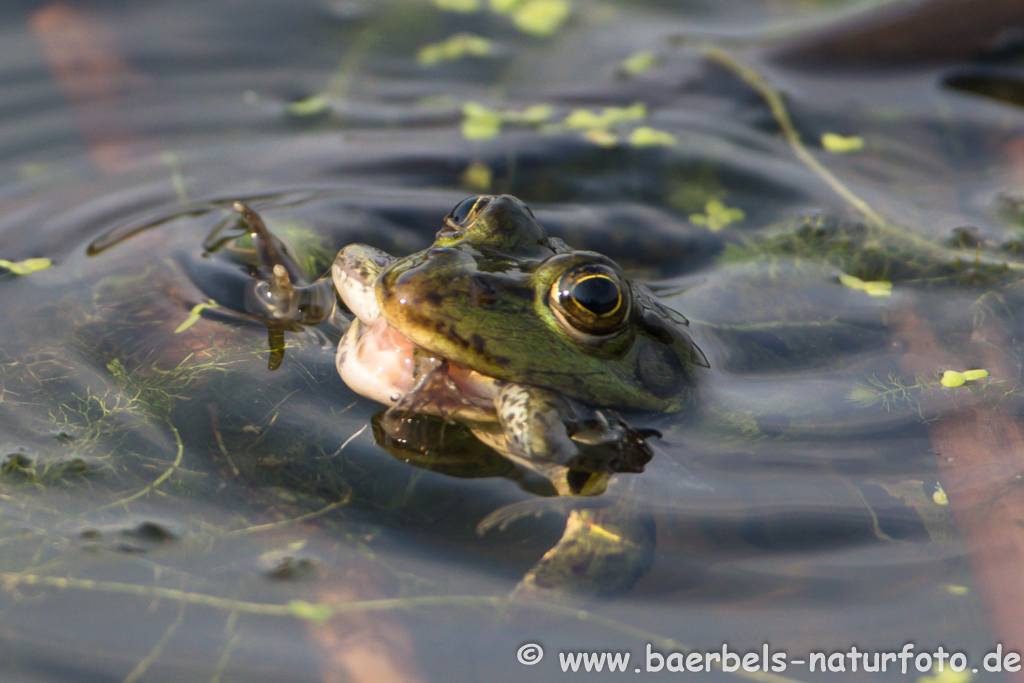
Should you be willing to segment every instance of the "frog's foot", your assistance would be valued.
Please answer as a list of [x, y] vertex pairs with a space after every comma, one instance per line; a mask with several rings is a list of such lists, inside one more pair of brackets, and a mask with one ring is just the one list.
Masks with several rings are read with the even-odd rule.
[[254, 281], [247, 290], [245, 300], [246, 312], [263, 320], [279, 322], [285, 330], [290, 325], [314, 325], [325, 319], [334, 310], [335, 298], [329, 279], [321, 279], [311, 284], [306, 282], [300, 269], [281, 243], [270, 233], [262, 219], [255, 211], [241, 202], [235, 202], [234, 209], [241, 215], [252, 237], [257, 252], [258, 262], [253, 272]]
[[552, 516], [566, 520], [560, 541], [545, 553], [524, 576], [512, 593], [512, 597], [533, 600], [546, 600], [626, 592], [649, 569], [653, 561], [656, 541], [656, 522], [648, 497], [639, 491], [636, 478], [618, 478], [611, 482], [610, 496], [598, 499], [577, 497], [535, 498], [515, 502], [493, 511], [477, 524], [476, 532], [481, 535], [505, 533], [512, 524], [527, 523], [536, 526], [540, 518]]
[[274, 371], [284, 359], [285, 331], [297, 329], [300, 325], [313, 325], [323, 321], [335, 308], [335, 297], [329, 281], [322, 279], [310, 284], [306, 283], [300, 270], [283, 245], [270, 233], [261, 217], [252, 209], [241, 202], [235, 202], [234, 208], [241, 216], [254, 242], [258, 260], [253, 272], [253, 279], [246, 288], [244, 300], [245, 313], [267, 324], [270, 355], [268, 367]]
[[524, 518], [555, 514], [566, 519], [561, 539], [530, 568], [512, 593], [513, 597], [534, 600], [557, 600], [565, 598], [615, 594], [628, 591], [653, 564], [656, 536], [656, 527], [653, 511], [636, 478], [616, 477], [611, 483], [610, 496], [599, 499], [537, 499], [516, 503], [491, 513], [477, 525], [477, 532], [503, 532], [508, 525]]
[[562, 538], [525, 575], [511, 595], [517, 598], [550, 600], [568, 594], [577, 596], [618, 594], [629, 590], [638, 579], [646, 573], [653, 561], [656, 539], [655, 521], [648, 511], [635, 509], [633, 505], [618, 501], [610, 505], [580, 507], [570, 512]]
[[646, 439], [661, 434], [654, 430], [630, 428], [615, 412], [604, 409], [591, 409], [553, 392], [528, 385], [505, 384], [494, 401], [503, 430], [509, 456], [550, 477], [559, 493], [566, 495], [595, 495], [603, 492], [612, 472], [640, 472], [653, 456]]
[[652, 454], [645, 440], [652, 437], [662, 438], [661, 432], [653, 429], [632, 429], [616, 412], [605, 409], [593, 409], [591, 414], [568, 426], [570, 437], [580, 450], [580, 454], [574, 462], [577, 467], [598, 471], [619, 472], [642, 472], [646, 464], [651, 460]]

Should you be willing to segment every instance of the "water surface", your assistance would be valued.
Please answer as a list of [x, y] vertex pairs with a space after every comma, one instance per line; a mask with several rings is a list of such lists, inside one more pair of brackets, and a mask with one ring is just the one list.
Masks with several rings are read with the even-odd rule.
[[[813, 652], [945, 649], [966, 652], [975, 666], [994, 643], [960, 532], [944, 503], [934, 425], [949, 411], [998, 397], [1015, 414], [1019, 278], [995, 265], [1019, 253], [1022, 111], [987, 82], [1008, 83], [1015, 62], [915, 64], [860, 70], [765, 62], [763, 46], [835, 16], [844, 7], [803, 2], [632, 2], [572, 3], [568, 18], [548, 35], [533, 35], [494, 11], [453, 12], [426, 2], [96, 2], [64, 7], [29, 2], [0, 9], [0, 259], [50, 258], [55, 267], [28, 276], [0, 275], [0, 456], [0, 666], [13, 681], [333, 681], [363, 656], [390, 661], [393, 680], [483, 681], [560, 680], [558, 652], [629, 651], [641, 668], [645, 647], [784, 651], [796, 659]], [[378, 407], [347, 389], [333, 371], [336, 331], [326, 326], [289, 335], [285, 363], [269, 372], [265, 327], [230, 316], [240, 272], [207, 238], [238, 227], [230, 203], [243, 198], [303, 254], [314, 278], [342, 245], [360, 241], [402, 255], [428, 246], [449, 208], [477, 192], [511, 193], [526, 201], [553, 236], [612, 256], [691, 320], [691, 334], [710, 359], [693, 409], [677, 415], [629, 417], [664, 434], [645, 473], [624, 478], [609, 498], [657, 526], [653, 564], [629, 591], [510, 604], [505, 597], [562, 533], [567, 507], [541, 498], [529, 474], [502, 461], [428, 469], [398, 460], [376, 445], [369, 424]], [[969, 348], [997, 321], [1003, 370], [974, 350], [949, 361], [951, 370], [991, 367], [992, 377], [949, 390], [915, 368], [907, 321], [921, 319], [949, 349]], [[718, 43], [780, 93], [811, 156], [885, 222], [883, 229], [794, 152], [761, 94], [701, 46]], [[486, 55], [425, 66], [419, 51], [464, 31], [492, 40]], [[467, 126], [466, 102], [507, 113], [547, 106], [488, 135]], [[606, 130], [567, 127], [567, 116], [642, 103], [640, 113]], [[824, 133], [857, 138], [864, 148], [840, 155], [822, 148]], [[503, 526], [479, 524], [512, 503], [536, 511]], [[531, 668], [515, 660], [523, 643], [540, 643], [547, 657]], [[891, 296], [874, 296], [839, 277], [893, 283]], [[222, 303], [177, 333], [195, 305], [212, 299]], [[795, 681], [831, 678], [794, 664], [782, 674]], [[326, 607], [345, 603], [352, 612], [324, 621]]]

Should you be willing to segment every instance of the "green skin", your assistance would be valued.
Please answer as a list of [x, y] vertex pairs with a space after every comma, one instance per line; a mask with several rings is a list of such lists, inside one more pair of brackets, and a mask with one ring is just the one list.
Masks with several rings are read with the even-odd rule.
[[[376, 299], [387, 321], [418, 346], [496, 379], [550, 389], [592, 405], [654, 411], [679, 411], [685, 404], [692, 385], [691, 367], [703, 360], [677, 321], [640, 286], [629, 282], [615, 263], [600, 254], [573, 250], [547, 235], [526, 206], [513, 196], [494, 197], [466, 226], [441, 231], [431, 248], [391, 262], [378, 277]], [[626, 285], [624, 293], [629, 311], [621, 325], [609, 334], [593, 335], [576, 330], [553, 310], [551, 288], [568, 270], [590, 263], [599, 263], [615, 271]]]

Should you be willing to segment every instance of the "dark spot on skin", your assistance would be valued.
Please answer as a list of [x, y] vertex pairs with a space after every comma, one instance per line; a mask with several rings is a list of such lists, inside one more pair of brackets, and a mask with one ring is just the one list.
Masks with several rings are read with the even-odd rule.
[[482, 336], [476, 333], [474, 333], [470, 339], [473, 350], [477, 353], [482, 355], [485, 354], [485, 342]]
[[405, 318], [411, 326], [433, 330], [438, 336], [442, 337], [467, 351], [472, 349], [482, 362], [508, 364], [508, 358], [495, 358], [486, 353], [483, 338], [474, 333], [472, 341], [467, 340], [458, 332], [454, 323], [449, 323], [443, 320], [436, 320], [417, 312], [414, 307], [410, 307], [404, 311]]
[[470, 348], [470, 343], [457, 332], [454, 324], [448, 324], [447, 328], [448, 328], [446, 335], [450, 340], [467, 349]]
[[432, 306], [437, 307], [442, 303], [443, 297], [438, 293], [433, 291], [429, 291], [423, 296], [423, 300]]

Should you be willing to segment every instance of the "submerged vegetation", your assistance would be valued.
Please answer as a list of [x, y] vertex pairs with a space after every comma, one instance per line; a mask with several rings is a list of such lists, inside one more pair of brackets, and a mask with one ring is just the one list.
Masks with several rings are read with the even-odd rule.
[[860, 281], [846, 280], [842, 284], [855, 289], [863, 289], [867, 283], [889, 283], [876, 286], [891, 293], [893, 283], [903, 286], [930, 287], [950, 286], [984, 288], [1011, 284], [1021, 279], [1021, 273], [1014, 263], [987, 254], [983, 260], [980, 251], [950, 248], [930, 244], [922, 249], [915, 239], [904, 240], [888, 231], [881, 232], [862, 222], [847, 222], [833, 216], [818, 215], [784, 222], [768, 228], [762, 236], [728, 245], [722, 258], [728, 263], [772, 259], [794, 259], [829, 265]]

